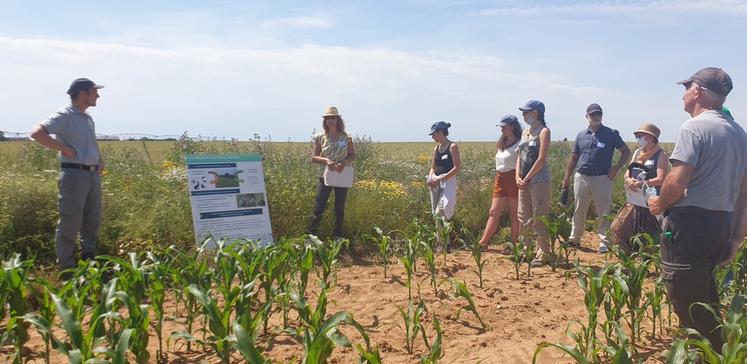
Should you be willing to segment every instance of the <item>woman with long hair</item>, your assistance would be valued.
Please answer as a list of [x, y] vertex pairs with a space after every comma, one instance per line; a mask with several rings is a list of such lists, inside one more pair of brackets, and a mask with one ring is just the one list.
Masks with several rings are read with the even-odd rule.
[[459, 150], [457, 144], [450, 141], [448, 137], [451, 124], [440, 120], [432, 125], [430, 135], [437, 144], [434, 149], [434, 152], [427, 180], [430, 192], [433, 215], [438, 218], [450, 219], [453, 215], [455, 211], [456, 197], [456, 177], [459, 173], [461, 166]]
[[326, 109], [322, 122], [323, 132], [313, 136], [313, 151], [311, 161], [320, 165], [316, 201], [311, 223], [308, 230], [310, 234], [317, 235], [322, 216], [326, 208], [331, 191], [335, 190], [335, 218], [334, 237], [342, 237], [345, 204], [348, 188], [327, 186], [324, 180], [323, 175], [326, 169], [336, 172], [341, 172], [355, 160], [355, 151], [352, 138], [345, 130], [345, 124], [336, 107], [331, 106]]
[[496, 173], [493, 188], [491, 205], [483, 236], [480, 241], [480, 245], [487, 246], [499, 223], [503, 211], [508, 207], [512, 242], [517, 243], [520, 229], [518, 219], [518, 189], [516, 183], [516, 163], [518, 152], [518, 145], [522, 135], [522, 129], [516, 116], [508, 115], [503, 117], [498, 125], [501, 129], [501, 135], [496, 145], [495, 161], [496, 165]]
[[524, 121], [530, 126], [524, 131], [518, 147], [517, 169], [516, 182], [519, 189], [518, 198], [519, 202], [518, 213], [518, 218], [523, 228], [528, 228], [531, 219], [531, 227], [536, 237], [536, 254], [530, 265], [534, 267], [540, 267], [550, 262], [554, 257], [550, 249], [548, 232], [546, 226], [539, 218], [549, 213], [550, 195], [550, 174], [548, 160], [550, 144], [550, 129], [546, 126], [545, 115], [545, 106], [541, 101], [531, 100], [524, 106], [519, 108], [522, 112]]

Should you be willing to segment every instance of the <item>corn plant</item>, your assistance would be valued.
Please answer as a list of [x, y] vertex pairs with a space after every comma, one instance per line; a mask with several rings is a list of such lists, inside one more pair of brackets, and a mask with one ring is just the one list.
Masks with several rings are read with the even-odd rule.
[[[261, 288], [264, 293], [264, 302], [273, 302], [277, 292], [275, 284], [285, 273], [285, 268], [289, 255], [287, 251], [282, 250], [278, 245], [266, 247], [262, 262], [261, 261], [262, 273], [258, 276]], [[271, 308], [263, 313], [263, 333], [267, 336]]]
[[389, 259], [391, 254], [390, 247], [392, 240], [390, 234], [393, 232], [384, 233], [382, 229], [377, 226], [374, 226], [374, 235], [364, 234], [365, 239], [369, 240], [373, 242], [377, 245], [379, 254], [382, 260], [384, 272], [384, 278], [388, 277], [387, 276], [387, 270], [390, 263]]
[[451, 234], [453, 230], [453, 223], [449, 221], [442, 217], [436, 217], [436, 240], [441, 243], [443, 258], [443, 263], [445, 268], [447, 264], [447, 251], [449, 246], [451, 242]]
[[318, 243], [317, 244], [316, 255], [321, 264], [321, 274], [320, 278], [329, 286], [333, 285], [330, 280], [338, 263], [338, 257], [340, 252], [343, 247], [349, 247], [349, 240], [345, 239], [337, 239], [326, 244], [323, 243], [314, 237]]
[[464, 310], [472, 312], [475, 315], [484, 331], [488, 329], [488, 327], [483, 321], [480, 316], [476, 306], [472, 295], [464, 281], [455, 278], [450, 280], [454, 289], [454, 296], [464, 298], [468, 303], [466, 307], [460, 307], [457, 313], [457, 319], [459, 319], [460, 313]]
[[[604, 362], [612, 364], [634, 364], [631, 355], [627, 349], [629, 345], [627, 341], [627, 336], [621, 327], [618, 322], [613, 322], [607, 321], [604, 326], [610, 326], [604, 330], [616, 332], [620, 342], [611, 342], [611, 345], [604, 346], [604, 352], [608, 354], [610, 358]], [[540, 352], [548, 348], [554, 348], [562, 351], [572, 357], [578, 364], [597, 364], [601, 362], [597, 354], [599, 350], [594, 350], [590, 353], [586, 354], [582, 352], [579, 347], [570, 345], [557, 343], [541, 342], [535, 350], [532, 360], [533, 364], [537, 363], [537, 358]], [[578, 336], [569, 332], [569, 336], [573, 339], [578, 341]]]
[[580, 287], [584, 292], [584, 302], [587, 313], [587, 325], [581, 325], [581, 330], [580, 334], [573, 334], [569, 335], [577, 342], [577, 347], [582, 355], [586, 357], [594, 356], [597, 351], [597, 343], [596, 330], [598, 326], [598, 314], [599, 308], [605, 300], [605, 288], [608, 284], [609, 278], [608, 270], [613, 266], [608, 266], [598, 271], [591, 267], [581, 267], [578, 261], [575, 262], [578, 279], [578, 283]]
[[317, 246], [311, 241], [305, 240], [299, 245], [300, 253], [297, 253], [296, 260], [297, 260], [299, 277], [299, 294], [305, 297], [308, 284], [309, 276], [314, 267], [314, 258]]
[[326, 363], [335, 346], [352, 347], [352, 345], [345, 335], [338, 329], [341, 324], [350, 324], [361, 334], [366, 344], [366, 349], [359, 348], [358, 352], [367, 353], [370, 358], [375, 360], [378, 356], [378, 352], [371, 349], [368, 335], [364, 328], [354, 320], [352, 315], [346, 312], [338, 312], [326, 319], [327, 294], [329, 288], [323, 281], [319, 283], [321, 287], [316, 308], [312, 311], [305, 298], [301, 296], [296, 292], [291, 293], [291, 299], [303, 323], [301, 328], [295, 329], [285, 329], [291, 334], [301, 337], [304, 345], [305, 355], [303, 363], [307, 364]]
[[404, 267], [407, 277], [406, 285], [408, 289], [408, 300], [412, 300], [412, 280], [416, 264], [417, 266], [417, 252], [416, 243], [411, 239], [406, 239], [406, 250], [404, 255], [400, 259]]
[[406, 311], [400, 307], [396, 307], [403, 321], [403, 325], [397, 324], [397, 326], [405, 333], [405, 348], [408, 354], [412, 354], [417, 336], [422, 332], [425, 336], [421, 321], [426, 311], [425, 303], [421, 299], [416, 306], [412, 300], [408, 301], [407, 309]]
[[[181, 332], [185, 332], [191, 335], [193, 332], [193, 327], [197, 303], [194, 296], [189, 291], [189, 287], [194, 285], [202, 289], [209, 289], [211, 281], [207, 259], [202, 256], [203, 249], [199, 248], [195, 254], [180, 254], [176, 259], [180, 274], [175, 274], [171, 276], [175, 279], [174, 283], [177, 288], [178, 294], [184, 297], [184, 309], [185, 313], [184, 328]], [[192, 341], [186, 340], [187, 351], [191, 350]]]
[[202, 330], [209, 331], [210, 335], [206, 340], [201, 340], [186, 332], [180, 332], [172, 333], [171, 337], [177, 339], [183, 339], [196, 342], [204, 346], [208, 346], [212, 348], [220, 358], [222, 363], [228, 363], [230, 359], [231, 340], [230, 342], [231, 326], [232, 302], [225, 302], [225, 306], [222, 310], [207, 291], [201, 289], [195, 285], [189, 285], [189, 292], [195, 299], [202, 308], [203, 313], [207, 318], [208, 326]]
[[635, 349], [635, 343], [640, 337], [640, 333], [641, 329], [640, 324], [644, 317], [645, 313], [644, 290], [643, 286], [650, 267], [653, 261], [642, 253], [635, 253], [629, 256], [617, 247], [613, 247], [613, 252], [620, 258], [621, 269], [616, 270], [623, 273], [617, 275], [622, 277], [625, 282], [627, 296], [626, 305], [628, 312], [628, 322], [631, 334], [630, 339], [632, 345]]
[[571, 224], [565, 211], [555, 218], [547, 215], [539, 216], [535, 218], [543, 224], [547, 230], [549, 237], [549, 242], [551, 253], [554, 257], [559, 257], [562, 259], [554, 259], [549, 263], [553, 272], [556, 271], [557, 267], [562, 264], [564, 265], [569, 263], [570, 256], [575, 250], [569, 249], [565, 242], [568, 241], [571, 231]]
[[152, 265], [150, 273], [153, 276], [149, 279], [150, 283], [148, 287], [148, 296], [151, 302], [151, 306], [154, 316], [154, 329], [158, 342], [158, 349], [156, 355], [156, 361], [160, 362], [165, 359], [165, 354], [163, 350], [163, 325], [165, 313], [164, 307], [166, 288], [166, 282], [169, 278], [173, 269], [169, 262], [163, 261], [157, 257], [151, 252], [147, 252], [146, 254]]
[[524, 260], [524, 255], [521, 243], [515, 242], [506, 242], [506, 246], [510, 249], [511, 254], [509, 259], [512, 263], [514, 267], [515, 273], [515, 279], [518, 280], [520, 279], [520, 270]]
[[656, 331], [657, 317], [660, 329], [663, 333], [662, 310], [663, 302], [666, 294], [666, 290], [662, 279], [660, 276], [655, 282], [654, 287], [646, 293], [646, 302], [644, 306], [650, 307], [650, 318], [652, 326], [652, 337], [656, 337]]
[[434, 290], [434, 294], [438, 294], [438, 290], [436, 276], [437, 270], [436, 263], [436, 258], [434, 250], [434, 246], [429, 242], [424, 241], [420, 241], [421, 249], [421, 255], [425, 264], [429, 271], [430, 276], [431, 284]]
[[272, 361], [264, 357], [255, 345], [255, 338], [244, 329], [238, 322], [234, 321], [232, 325], [234, 336], [229, 336], [229, 340], [232, 344], [242, 355], [247, 362], [254, 364], [272, 364]]
[[36, 295], [39, 306], [36, 313], [28, 313], [23, 316], [24, 321], [36, 327], [36, 330], [43, 339], [45, 344], [45, 350], [44, 354], [46, 363], [50, 363], [50, 358], [52, 338], [50, 331], [43, 328], [50, 328], [54, 319], [55, 311], [55, 307], [49, 291], [52, 287], [50, 283], [41, 279], [37, 279], [35, 283], [37, 284]]
[[31, 260], [21, 260], [20, 254], [15, 254], [12, 258], [2, 263], [2, 279], [0, 279], [0, 292], [5, 298], [6, 302], [2, 302], [3, 306], [0, 310], [4, 310], [7, 303], [8, 307], [8, 321], [6, 325], [6, 330], [0, 338], [0, 342], [12, 341], [15, 349], [14, 363], [23, 363], [23, 345], [28, 339], [27, 323], [23, 318], [29, 311], [28, 299], [31, 281], [27, 275], [28, 271], [33, 264]]
[[423, 336], [424, 342], [427, 348], [429, 348], [429, 352], [422, 357], [421, 356], [420, 364], [437, 364], [438, 360], [442, 358], [444, 354], [442, 346], [443, 335], [443, 331], [440, 325], [438, 318], [434, 316], [433, 321], [433, 325], [435, 332], [435, 337], [432, 343], [429, 342], [427, 336], [423, 330]]
[[[479, 281], [479, 287], [483, 288], [483, 274], [484, 267], [488, 260], [482, 260], [482, 247], [478, 239], [474, 239], [474, 237], [471, 237], [465, 240], [462, 240], [465, 245], [469, 249], [474, 260], [476, 265], [475, 273], [478, 277]], [[470, 236], [470, 234], [463, 229], [466, 235], [464, 236]]]
[[722, 330], [722, 336], [724, 343], [720, 351], [713, 347], [708, 339], [704, 338], [697, 331], [690, 329], [686, 330], [691, 338], [683, 340], [677, 340], [670, 351], [667, 359], [667, 363], [695, 363], [699, 362], [709, 364], [734, 364], [747, 362], [747, 322], [745, 296], [735, 295], [732, 299], [724, 319], [708, 304], [696, 303], [712, 313], [720, 323]]

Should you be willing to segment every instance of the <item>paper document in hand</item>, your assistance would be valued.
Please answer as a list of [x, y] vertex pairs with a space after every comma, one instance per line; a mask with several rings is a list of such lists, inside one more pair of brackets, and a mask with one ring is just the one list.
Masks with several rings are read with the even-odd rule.
[[632, 191], [628, 186], [624, 186], [624, 189], [626, 197], [626, 201], [629, 203], [637, 206], [646, 207], [648, 206], [646, 202], [644, 191], [640, 189], [636, 191]]
[[354, 168], [350, 166], [346, 166], [341, 172], [333, 171], [328, 167], [326, 167], [323, 176], [325, 185], [333, 187], [343, 187], [348, 188], [352, 187], [354, 175]]

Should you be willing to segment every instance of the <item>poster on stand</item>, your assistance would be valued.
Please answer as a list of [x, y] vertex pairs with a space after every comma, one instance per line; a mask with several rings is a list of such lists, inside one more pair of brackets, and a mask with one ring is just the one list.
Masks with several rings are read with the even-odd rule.
[[265, 186], [261, 154], [226, 154], [224, 155], [186, 155], [186, 165], [195, 237], [198, 245], [205, 243], [207, 248], [216, 248], [218, 241], [227, 242], [243, 239], [255, 241], [264, 246], [273, 243], [271, 224]]

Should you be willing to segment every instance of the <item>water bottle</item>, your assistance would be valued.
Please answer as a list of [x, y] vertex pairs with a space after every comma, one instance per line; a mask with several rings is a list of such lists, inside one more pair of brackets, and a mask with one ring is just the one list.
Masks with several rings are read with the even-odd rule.
[[[648, 205], [648, 202], [649, 198], [658, 196], [658, 192], [656, 188], [652, 186], [647, 185], [644, 180], [642, 187], [646, 189], [644, 189], [644, 195], [647, 203]], [[661, 221], [663, 217], [660, 213], [659, 215], [655, 215], [656, 219], [659, 221]]]

